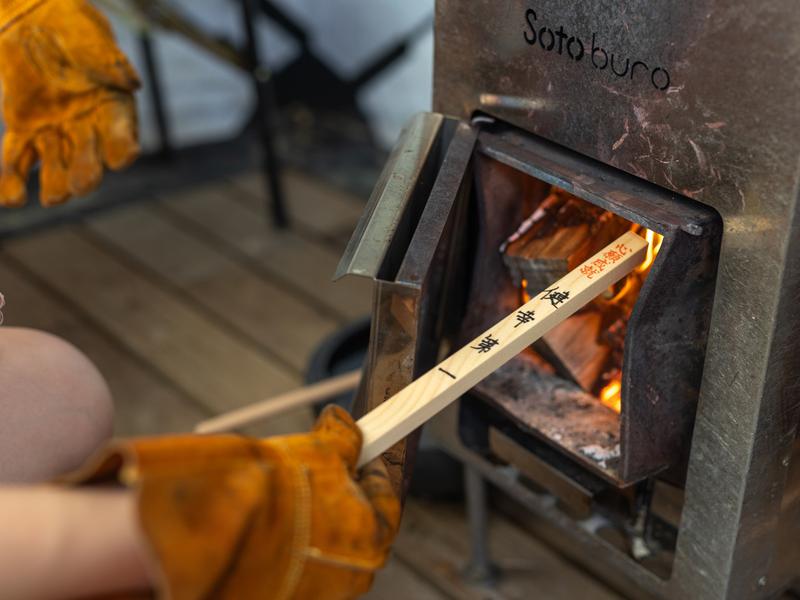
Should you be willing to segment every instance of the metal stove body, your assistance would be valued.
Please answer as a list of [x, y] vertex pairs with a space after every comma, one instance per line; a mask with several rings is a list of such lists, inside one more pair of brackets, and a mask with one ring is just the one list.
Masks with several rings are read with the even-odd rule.
[[[800, 573], [800, 458], [797, 441], [800, 398], [800, 231], [798, 208], [800, 165], [800, 12], [791, 0], [768, 0], [755, 7], [727, 0], [691, 2], [510, 0], [437, 0], [433, 113], [419, 116], [409, 125], [388, 163], [340, 267], [340, 272], [373, 278], [377, 284], [367, 374], [356, 401], [361, 412], [384, 400], [430, 366], [471, 328], [512, 307], [504, 298], [476, 295], [476, 286], [485, 288], [492, 235], [525, 215], [520, 200], [536, 182], [556, 186], [665, 235], [670, 241], [650, 288], [674, 289], [683, 263], [686, 287], [662, 304], [637, 303], [639, 330], [650, 327], [657, 339], [632, 350], [632, 333], [626, 340], [626, 374], [620, 430], [623, 457], [610, 473], [588, 467], [556, 444], [540, 444], [532, 430], [486, 426], [487, 453], [464, 432], [464, 421], [496, 418], [470, 400], [445, 412], [430, 427], [449, 451], [519, 500], [534, 513], [540, 534], [592, 571], [634, 596], [669, 598], [759, 598], [776, 596], [795, 584]], [[652, 518], [655, 481], [666, 480], [681, 496], [666, 571], [646, 567], [635, 550], [615, 547], [591, 528], [598, 503], [592, 486], [618, 488], [631, 505], [628, 541], [634, 545], [653, 532], [634, 522]], [[400, 472], [413, 461], [413, 441], [395, 448], [392, 459]], [[585, 512], [563, 509], [575, 491]], [[642, 394], [643, 376], [645, 370], [656, 391]], [[481, 318], [475, 323], [476, 299], [482, 298]], [[679, 415], [658, 433], [668, 414]], [[687, 330], [694, 344], [680, 344]], [[659, 316], [672, 310], [677, 321]]]

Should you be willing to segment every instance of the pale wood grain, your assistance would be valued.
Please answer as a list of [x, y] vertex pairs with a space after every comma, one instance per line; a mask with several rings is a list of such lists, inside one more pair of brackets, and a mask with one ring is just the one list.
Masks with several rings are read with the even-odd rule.
[[387, 565], [376, 573], [375, 579], [371, 588], [365, 595], [360, 596], [360, 600], [449, 600], [450, 596], [445, 595], [397, 558], [391, 557]]
[[[187, 430], [210, 412], [193, 401], [183, 389], [184, 375], [173, 357], [166, 366], [161, 350], [154, 352], [141, 338], [152, 333], [149, 329], [130, 335], [129, 330], [140, 326], [140, 303], [149, 303], [149, 314], [161, 311], [160, 297], [123, 296], [132, 305], [130, 314], [124, 310], [107, 311], [107, 298], [101, 298], [100, 316], [93, 294], [107, 292], [82, 278], [74, 280], [75, 293], [67, 297], [33, 283], [0, 264], [0, 291], [6, 292], [11, 303], [6, 311], [9, 325], [27, 325], [51, 331], [75, 343], [95, 361], [110, 383], [118, 404], [118, 434], [149, 434]], [[617, 599], [597, 582], [502, 517], [492, 516], [490, 522], [490, 545], [493, 558], [506, 570], [496, 589], [472, 588], [460, 575], [468, 557], [468, 532], [460, 506], [423, 504], [411, 499], [407, 505], [402, 529], [395, 546], [395, 557], [387, 570], [379, 574], [372, 592], [366, 598], [437, 600], [444, 597], [464, 599], [580, 598]], [[241, 257], [269, 264], [269, 273], [286, 280], [307, 295], [306, 304], [322, 301], [342, 318], [367, 312], [371, 299], [368, 281], [357, 281], [367, 292], [362, 296], [352, 294], [358, 287], [325, 286], [314, 281], [334, 269], [338, 256], [327, 244], [316, 243], [307, 236], [273, 234], [255, 203], [251, 210], [233, 209], [234, 218], [225, 220], [226, 203], [232, 197], [227, 193], [210, 193], [197, 204], [187, 203], [186, 210], [197, 221], [207, 219], [202, 225], [210, 234], [204, 243], [217, 248], [218, 243], [235, 248]], [[182, 274], [177, 263], [168, 265], [180, 285], [201, 287], [197, 282], [205, 276], [214, 279], [225, 271], [221, 264], [203, 265], [207, 253], [200, 248], [197, 262], [181, 259]], [[48, 243], [39, 260], [46, 261], [55, 254], [55, 268], [89, 258], [87, 254], [72, 247]], [[172, 327], [184, 323], [181, 317], [172, 325], [176, 310], [171, 299], [155, 322], [164, 326], [163, 335], [169, 335]], [[106, 279], [102, 272], [97, 277], [107, 285], [122, 285], [117, 278]], [[250, 270], [248, 262], [233, 254], [232, 258]], [[259, 327], [256, 313], [251, 314], [253, 328]], [[331, 289], [342, 289], [340, 296], [330, 296]], [[192, 311], [191, 301], [182, 300], [186, 310]], [[223, 362], [237, 360], [235, 352]], [[308, 213], [308, 218], [318, 218], [321, 213]], [[214, 402], [215, 410], [228, 408]], [[178, 261], [165, 255], [164, 261]], [[39, 272], [46, 275], [50, 267]], [[81, 267], [90, 270], [91, 263]]]
[[[629, 231], [549, 287], [546, 291], [533, 295], [531, 300], [479, 336], [359, 420], [358, 424], [364, 436], [364, 443], [359, 461], [359, 466], [378, 456], [424, 423], [480, 381], [633, 270], [645, 257], [647, 241]], [[605, 260], [620, 247], [625, 249], [616, 261], [604, 267], [600, 273], [584, 274], [581, 269], [599, 260]], [[551, 295], [568, 292], [569, 297], [558, 303]], [[521, 322], [519, 317], [533, 312], [533, 321]], [[496, 344], [485, 346], [486, 340], [496, 340]]]
[[128, 257], [164, 279], [163, 285], [176, 287], [240, 334], [256, 342], [270, 354], [286, 362], [298, 375], [304, 371], [309, 357], [322, 340], [338, 328], [337, 321], [320, 313], [307, 303], [304, 295], [294, 294], [220, 251], [218, 247], [179, 227], [153, 205], [137, 205], [128, 209], [115, 211], [91, 220], [86, 227], [102, 238], [104, 243], [125, 253]]
[[217, 433], [237, 429], [243, 426], [267, 419], [291, 410], [310, 406], [321, 401], [355, 389], [361, 378], [361, 369], [340, 375], [261, 401], [204, 421], [198, 424], [195, 428], [196, 433]]
[[[239, 407], [253, 398], [269, 396], [298, 387], [299, 378], [265, 356], [255, 348], [207, 320], [205, 315], [144, 277], [134, 269], [99, 249], [80, 235], [80, 228], [68, 227], [6, 243], [5, 251], [60, 294], [75, 304], [85, 306], [91, 319], [117, 338], [120, 344], [155, 368], [182, 390], [213, 412], [222, 412]], [[284, 431], [296, 431], [308, 425], [304, 418]]]
[[190, 431], [197, 420], [209, 417], [210, 411], [197, 403], [166, 380], [148, 365], [122, 348], [113, 337], [92, 324], [86, 315], [87, 306], [68, 304], [55, 298], [12, 267], [0, 256], [0, 287], [10, 302], [5, 312], [7, 319], [5, 325], [33, 328], [49, 332], [69, 341], [87, 355], [104, 376], [111, 390], [115, 406], [114, 435], [149, 435]]
[[332, 281], [341, 253], [288, 230], [274, 230], [267, 227], [264, 215], [234, 201], [236, 190], [229, 185], [204, 188], [172, 196], [164, 208], [204, 233], [211, 240], [231, 250], [237, 260], [256, 266], [271, 277], [304, 294], [324, 311], [344, 321], [355, 319], [370, 314], [372, 299], [372, 281], [352, 276], [336, 282]]
[[[292, 225], [316, 238], [322, 238], [339, 250], [345, 249], [338, 246], [342, 233], [351, 234], [360, 218], [366, 203], [358, 198], [331, 185], [300, 173], [290, 168], [285, 171], [283, 180], [287, 202], [287, 207]], [[259, 213], [263, 213], [267, 198], [263, 175], [259, 173], [248, 173], [231, 177], [232, 185], [246, 193], [236, 195], [236, 200]]]
[[495, 586], [491, 588], [468, 581], [463, 574], [470, 557], [470, 536], [463, 505], [425, 502], [412, 498], [406, 504], [400, 531], [393, 546], [394, 556], [406, 566], [450, 598], [461, 600], [526, 600], [531, 599], [554, 600], [621, 600], [621, 596], [615, 593], [534, 537], [518, 528], [515, 523], [494, 511], [490, 511], [488, 527], [488, 550], [493, 562], [500, 570], [501, 574]]

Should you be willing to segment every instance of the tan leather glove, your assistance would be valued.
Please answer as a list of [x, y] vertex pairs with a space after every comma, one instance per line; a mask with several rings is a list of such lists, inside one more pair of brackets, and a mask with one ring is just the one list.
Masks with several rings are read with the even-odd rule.
[[0, 205], [14, 206], [23, 204], [26, 199], [25, 184], [30, 171], [37, 162], [41, 162], [40, 199], [43, 205], [52, 205], [91, 191], [102, 180], [103, 164], [112, 169], [119, 169], [129, 164], [138, 154], [137, 127], [133, 92], [140, 86], [136, 72], [116, 45], [109, 21], [85, 0], [0, 0], [0, 83], [3, 95], [2, 108], [6, 131], [3, 142], [0, 182]]
[[399, 522], [401, 505], [393, 492], [383, 463], [379, 460], [366, 467], [357, 481], [354, 469], [362, 443], [361, 433], [347, 412], [332, 405], [325, 410], [311, 433], [259, 440], [232, 435], [166, 437], [118, 442], [84, 480], [93, 483], [114, 479], [138, 491], [138, 505], [141, 523], [154, 555], [154, 569], [162, 583], [159, 597], [181, 600], [209, 599], [340, 600], [355, 598], [369, 589], [375, 571], [385, 563]]

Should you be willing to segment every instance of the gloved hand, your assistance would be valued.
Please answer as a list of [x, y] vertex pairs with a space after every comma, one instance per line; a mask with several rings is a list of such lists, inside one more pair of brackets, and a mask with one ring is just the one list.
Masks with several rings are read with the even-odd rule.
[[0, 83], [3, 95], [2, 108], [6, 131], [3, 143], [0, 182], [0, 205], [22, 205], [26, 199], [25, 184], [30, 171], [37, 161], [41, 162], [40, 199], [43, 205], [62, 203], [72, 196], [88, 193], [101, 181], [104, 163], [110, 169], [120, 169], [132, 162], [138, 154], [137, 127], [133, 92], [140, 86], [137, 74], [115, 43], [113, 33], [107, 19], [86, 0], [0, 0]]
[[400, 519], [400, 505], [380, 459], [365, 467], [358, 481], [354, 472], [362, 441], [361, 433], [347, 412], [336, 406], [327, 407], [311, 433], [259, 440], [231, 435], [166, 437], [119, 442], [83, 480], [90, 484], [115, 479], [137, 491], [140, 521], [153, 553], [160, 594], [174, 600], [216, 599], [343, 600], [357, 597], [369, 590], [374, 572], [384, 564]]

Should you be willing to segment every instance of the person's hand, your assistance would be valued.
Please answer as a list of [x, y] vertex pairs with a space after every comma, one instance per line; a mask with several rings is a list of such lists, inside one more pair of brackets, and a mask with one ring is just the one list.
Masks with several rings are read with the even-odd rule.
[[234, 435], [164, 437], [117, 443], [91, 472], [88, 483], [116, 479], [137, 491], [139, 518], [153, 555], [154, 587], [168, 598], [182, 600], [206, 598], [306, 600], [347, 600], [368, 591], [375, 571], [385, 563], [400, 520], [400, 507], [380, 458], [366, 467], [357, 479], [355, 468], [362, 442], [361, 433], [347, 412], [332, 405], [325, 410], [311, 433], [258, 440]]
[[103, 165], [111, 169], [120, 169], [131, 163], [139, 153], [136, 117], [133, 93], [139, 86], [139, 79], [134, 69], [116, 45], [109, 21], [85, 0], [16, 0], [0, 2], [0, 84], [2, 88], [2, 109], [6, 130], [2, 146], [2, 168], [0, 172], [0, 205], [15, 206], [26, 202], [26, 183], [30, 170], [40, 162], [40, 200], [43, 205], [57, 204], [95, 189], [102, 177]]

